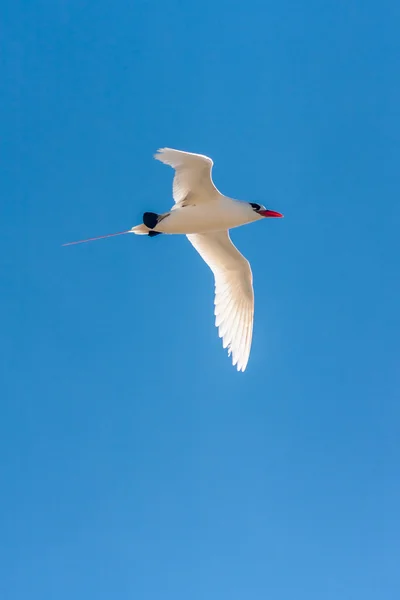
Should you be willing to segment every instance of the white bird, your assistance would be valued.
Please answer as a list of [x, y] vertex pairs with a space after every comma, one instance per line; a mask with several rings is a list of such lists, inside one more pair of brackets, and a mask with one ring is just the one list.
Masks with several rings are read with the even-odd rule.
[[260, 220], [266, 217], [283, 217], [280, 213], [270, 210], [259, 204], [240, 201], [222, 195], [215, 186], [212, 180], [212, 159], [203, 155], [166, 148], [158, 150], [154, 157], [175, 169], [175, 175], [173, 181], [173, 196], [175, 203], [169, 212], [161, 214], [146, 211], [143, 216], [143, 223], [125, 231], [71, 243], [65, 245], [80, 243], [117, 235], [131, 233], [153, 237], [160, 234], [184, 234], [213, 272], [215, 280], [215, 323], [219, 330], [219, 336], [238, 371], [244, 371], [248, 363], [252, 339], [254, 308], [254, 298], [251, 269], [249, 263], [230, 241], [229, 229]]

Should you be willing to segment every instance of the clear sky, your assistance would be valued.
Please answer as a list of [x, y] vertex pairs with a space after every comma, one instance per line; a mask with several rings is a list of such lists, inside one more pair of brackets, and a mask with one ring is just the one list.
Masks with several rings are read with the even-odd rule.
[[[344, 0], [154, 1], [10, 0], [3, 5], [1, 77], [1, 306], [0, 523], [0, 597], [5, 600], [135, 599], [146, 600], [393, 600], [400, 597], [400, 415], [399, 278], [400, 4], [394, 0]], [[256, 301], [254, 340], [247, 372], [240, 374], [232, 367], [214, 328], [212, 274], [184, 237], [123, 237], [62, 249], [63, 242], [125, 229], [139, 223], [144, 210], [163, 212], [172, 205], [172, 170], [151, 158], [162, 145], [207, 154], [214, 159], [214, 181], [223, 193], [285, 213], [285, 220], [266, 220], [232, 232], [232, 239], [252, 264]]]

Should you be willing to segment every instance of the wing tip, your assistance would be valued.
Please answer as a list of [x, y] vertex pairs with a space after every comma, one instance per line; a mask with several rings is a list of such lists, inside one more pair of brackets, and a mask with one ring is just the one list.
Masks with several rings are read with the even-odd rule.
[[159, 148], [155, 154], [154, 153], [153, 158], [157, 160], [174, 168], [175, 168], [175, 164], [174, 155], [175, 152], [181, 152], [167, 147], [162, 147], [164, 148]]
[[236, 366], [238, 372], [245, 372], [248, 362], [248, 358], [241, 361], [240, 359], [236, 362], [238, 363], [233, 362], [233, 366]]
[[161, 160], [162, 162], [163, 158], [162, 157], [164, 153], [170, 149], [168, 148], [160, 148], [153, 154], [153, 158], [157, 160]]
[[[213, 167], [213, 160], [209, 157], [205, 155], [171, 148], [167, 147], [162, 147], [164, 148], [159, 148], [153, 156], [157, 160], [171, 165], [170, 160], [174, 160], [174, 156], [179, 160], [178, 156], [182, 157], [186, 156], [186, 158], [192, 157], [199, 158], [206, 161], [210, 166], [210, 168]], [[170, 156], [167, 155], [170, 154]]]

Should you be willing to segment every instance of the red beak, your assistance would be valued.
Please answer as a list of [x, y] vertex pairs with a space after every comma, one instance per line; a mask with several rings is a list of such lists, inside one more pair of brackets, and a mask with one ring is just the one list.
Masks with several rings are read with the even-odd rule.
[[272, 210], [261, 210], [257, 212], [264, 217], [268, 217], [270, 218], [274, 217], [277, 218], [281, 218], [284, 216], [280, 213]]

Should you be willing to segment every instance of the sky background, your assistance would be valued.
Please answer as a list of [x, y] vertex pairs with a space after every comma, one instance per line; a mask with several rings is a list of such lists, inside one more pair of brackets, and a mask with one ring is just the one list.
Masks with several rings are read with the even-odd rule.
[[[0, 597], [5, 600], [136, 599], [145, 600], [392, 600], [400, 598], [400, 368], [399, 268], [400, 4], [392, 0], [343, 0], [155, 1], [9, 0], [3, 4], [1, 40], [1, 292], [0, 537]], [[144, 210], [163, 212], [171, 206], [172, 170], [151, 158], [163, 145], [212, 156], [215, 183], [223, 193], [283, 212], [286, 219], [264, 221], [231, 232], [233, 240], [252, 264], [256, 303], [254, 340], [247, 372], [236, 373], [214, 329], [212, 274], [184, 237], [123, 237], [62, 249], [63, 242], [126, 229], [140, 222]]]

